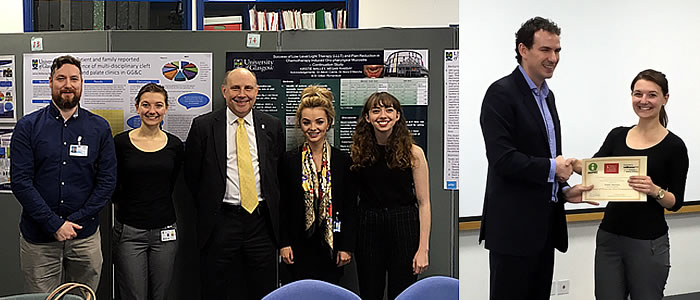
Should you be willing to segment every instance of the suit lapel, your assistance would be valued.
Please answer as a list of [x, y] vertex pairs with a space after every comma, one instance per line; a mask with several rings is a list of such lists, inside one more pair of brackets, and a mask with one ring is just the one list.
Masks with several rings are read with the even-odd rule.
[[222, 178], [226, 178], [227, 160], [227, 134], [226, 110], [229, 108], [224, 108], [214, 117], [213, 132], [215, 151], [216, 158], [218, 162], [219, 168]]
[[557, 110], [554, 102], [554, 98], [553, 94], [550, 89], [550, 92], [547, 97], [546, 100], [553, 121], [556, 143], [557, 154], [561, 154], [561, 135], [560, 124]]
[[266, 130], [268, 130], [266, 125], [260, 116], [260, 113], [255, 110], [252, 110], [255, 130], [256, 143], [257, 145], [258, 160], [258, 164], [261, 176], [261, 181], [266, 165], [266, 152], [267, 146]]
[[541, 136], [546, 143], [548, 143], [546, 128], [544, 119], [536, 101], [537, 101], [532, 93], [526, 80], [520, 70], [516, 67], [513, 73], [516, 79], [516, 83], [521, 93], [525, 97], [522, 99], [526, 102], [524, 104], [532, 118], [536, 122], [535, 126], [539, 127], [541, 134]]

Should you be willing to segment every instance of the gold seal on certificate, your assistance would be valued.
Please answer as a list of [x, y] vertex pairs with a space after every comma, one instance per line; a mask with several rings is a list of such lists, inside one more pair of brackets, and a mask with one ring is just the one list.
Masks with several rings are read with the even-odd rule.
[[618, 201], [622, 202], [641, 201], [647, 201], [647, 195], [643, 193], [635, 191], [629, 186], [628, 182], [629, 176], [646, 176], [647, 162], [647, 156], [629, 156], [625, 157], [601, 157], [597, 158], [583, 159], [582, 174], [582, 185], [595, 185], [592, 190], [583, 193], [583, 201]]

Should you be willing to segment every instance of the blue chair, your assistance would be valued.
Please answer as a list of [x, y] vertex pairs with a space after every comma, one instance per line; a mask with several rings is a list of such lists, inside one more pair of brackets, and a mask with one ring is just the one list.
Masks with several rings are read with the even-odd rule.
[[459, 281], [454, 278], [442, 276], [433, 276], [418, 281], [410, 286], [400, 294], [397, 296], [396, 300], [407, 300], [430, 299], [453, 300], [459, 300]]
[[263, 298], [262, 300], [286, 300], [290, 299], [319, 300], [323, 299], [342, 300], [361, 300], [361, 298], [352, 292], [342, 287], [322, 281], [316, 280], [299, 280], [283, 286], [275, 290]]
[[[21, 294], [17, 295], [5, 296], [0, 297], [0, 300], [46, 300], [49, 295], [48, 293], [34, 293], [32, 294]], [[65, 300], [83, 300], [85, 299], [77, 295], [69, 294], [64, 296], [60, 299]]]

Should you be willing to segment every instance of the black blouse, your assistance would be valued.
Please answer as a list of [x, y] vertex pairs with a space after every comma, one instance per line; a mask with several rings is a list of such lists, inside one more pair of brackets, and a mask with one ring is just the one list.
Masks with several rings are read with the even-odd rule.
[[[626, 140], [628, 132], [633, 127], [619, 127], [614, 129], [609, 133], [600, 149], [593, 157], [620, 156], [647, 156], [647, 174], [656, 185], [673, 193], [676, 200], [675, 205], [668, 210], [677, 211], [683, 205], [684, 193], [689, 162], [686, 145], [678, 136], [669, 131], [666, 137], [656, 145], [645, 149], [633, 149], [627, 146]], [[664, 209], [653, 196], [648, 196], [646, 202], [611, 202], [607, 204], [600, 228], [608, 232], [638, 239], [647, 240], [655, 239], [667, 233], [668, 226], [664, 217]]]
[[140, 150], [133, 145], [129, 137], [129, 130], [114, 136], [117, 161], [117, 185], [112, 200], [119, 205], [115, 216], [119, 222], [141, 229], [154, 229], [164, 227], [173, 224], [176, 219], [172, 196], [175, 183], [184, 159], [184, 147], [182, 142], [178, 137], [166, 132], [168, 141], [164, 148], [154, 152], [145, 152]]
[[386, 147], [382, 145], [378, 145], [377, 161], [372, 165], [357, 170], [355, 175], [358, 183], [360, 201], [359, 206], [363, 208], [394, 208], [404, 206], [417, 205], [417, 200], [415, 193], [413, 175], [411, 168], [403, 169], [392, 169], [388, 167], [386, 157]]

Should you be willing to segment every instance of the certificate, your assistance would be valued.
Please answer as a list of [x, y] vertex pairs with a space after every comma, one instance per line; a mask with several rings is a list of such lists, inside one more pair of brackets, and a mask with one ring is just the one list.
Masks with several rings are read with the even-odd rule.
[[628, 182], [629, 176], [645, 176], [647, 167], [647, 156], [628, 156], [626, 157], [603, 157], [587, 159], [583, 159], [582, 174], [582, 185], [595, 185], [592, 190], [583, 193], [583, 201], [618, 201], [622, 202], [641, 201], [647, 201], [647, 194], [635, 191], [629, 186]]

